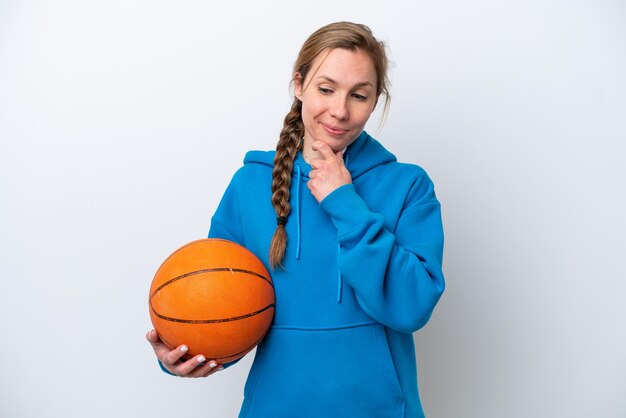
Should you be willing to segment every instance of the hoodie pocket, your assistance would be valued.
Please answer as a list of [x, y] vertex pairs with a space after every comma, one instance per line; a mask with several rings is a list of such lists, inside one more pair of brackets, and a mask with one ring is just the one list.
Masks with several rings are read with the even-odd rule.
[[291, 328], [272, 328], [259, 347], [244, 390], [245, 397], [240, 418], [294, 418], [321, 417], [404, 418], [404, 398], [390, 354], [383, 325], [371, 325], [328, 330], [303, 330]]

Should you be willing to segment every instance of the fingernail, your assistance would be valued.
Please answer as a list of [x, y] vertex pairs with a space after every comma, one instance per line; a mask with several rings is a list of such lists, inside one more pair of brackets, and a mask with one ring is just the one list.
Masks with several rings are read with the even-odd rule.
[[180, 351], [183, 353], [186, 353], [188, 351], [188, 347], [185, 345], [184, 345], [180, 347]]
[[224, 366], [221, 366], [215, 370], [220, 371], [224, 370]]
[[198, 363], [202, 363], [206, 361], [206, 358], [204, 356], [200, 355], [201, 356], [197, 357], [197, 361]]
[[217, 363], [213, 360], [209, 363], [211, 368], [213, 368], [217, 366]]

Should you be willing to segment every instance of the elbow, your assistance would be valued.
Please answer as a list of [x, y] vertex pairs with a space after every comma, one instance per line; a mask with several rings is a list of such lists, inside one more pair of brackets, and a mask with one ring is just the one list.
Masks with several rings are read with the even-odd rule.
[[398, 322], [394, 328], [399, 332], [408, 333], [412, 333], [417, 331], [424, 327], [428, 322], [431, 318], [434, 307], [431, 309], [420, 309], [418, 314], [410, 318], [406, 318]]
[[423, 327], [427, 323], [430, 318], [432, 311], [424, 312], [422, 315], [411, 318], [401, 318], [393, 324], [388, 324], [387, 326], [399, 332], [403, 333], [410, 334], [417, 331]]
[[395, 324], [389, 327], [401, 332], [406, 333], [412, 333], [417, 331], [422, 328], [427, 324], [431, 317], [436, 305], [441, 297], [445, 288], [442, 280], [441, 285], [433, 286], [433, 287], [426, 297], [418, 298], [410, 314], [408, 313], [398, 318]]

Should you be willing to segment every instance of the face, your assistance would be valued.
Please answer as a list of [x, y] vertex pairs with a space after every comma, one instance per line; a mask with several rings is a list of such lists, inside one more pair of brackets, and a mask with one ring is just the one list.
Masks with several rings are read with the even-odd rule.
[[302, 119], [305, 127], [304, 144], [309, 146], [318, 139], [326, 143], [336, 152], [342, 150], [355, 140], [363, 130], [377, 102], [376, 91], [377, 76], [372, 60], [367, 54], [359, 50], [333, 49], [321, 53], [315, 58], [306, 79], [302, 80], [300, 74], [296, 73], [294, 84], [296, 97], [302, 101]]

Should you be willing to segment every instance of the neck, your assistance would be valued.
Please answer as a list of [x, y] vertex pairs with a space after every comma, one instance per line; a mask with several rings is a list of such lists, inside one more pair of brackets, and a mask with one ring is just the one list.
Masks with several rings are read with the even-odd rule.
[[[301, 152], [304, 160], [308, 165], [314, 159], [323, 159], [322, 154], [318, 151], [312, 150], [312, 144], [314, 141], [305, 135], [303, 140], [303, 144]], [[332, 150], [336, 153], [338, 151]]]
[[308, 165], [314, 159], [318, 159], [322, 158], [321, 153], [312, 149], [312, 141], [305, 136], [304, 141], [303, 140], [302, 155], [304, 160]]

